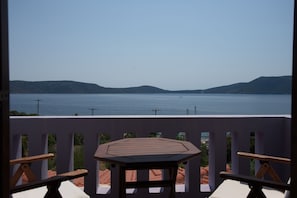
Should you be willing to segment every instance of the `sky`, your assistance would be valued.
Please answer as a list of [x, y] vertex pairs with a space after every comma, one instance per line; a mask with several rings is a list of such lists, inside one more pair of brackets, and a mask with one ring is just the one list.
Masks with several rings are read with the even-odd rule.
[[112, 87], [116, 88], [149, 85], [169, 90], [186, 90], [203, 89], [240, 82], [248, 82], [262, 76], [276, 76], [291, 75], [292, 67], [293, 0], [49, 0], [9, 0], [9, 34], [10, 80], [42, 81], [47, 80], [70, 80], [91, 83], [106, 87]]

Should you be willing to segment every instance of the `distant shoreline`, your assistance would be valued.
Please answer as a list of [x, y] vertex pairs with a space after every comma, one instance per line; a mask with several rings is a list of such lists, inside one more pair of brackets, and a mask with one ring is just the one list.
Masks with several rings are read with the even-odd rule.
[[100, 86], [96, 84], [89, 83], [85, 83], [73, 81], [22, 81], [18, 80], [10, 81], [10, 93], [27, 94], [121, 94], [119, 93], [134, 94], [175, 93], [194, 94], [200, 93], [209, 94], [291, 94], [291, 90], [292, 76], [280, 76], [278, 77], [260, 77], [256, 79], [246, 83], [242, 82], [229, 85], [216, 87], [202, 90], [201, 89], [193, 90], [179, 90], [175, 91], [165, 90], [157, 87], [149, 86], [143, 86], [123, 88], [108, 88]]
[[15, 110], [19, 112], [34, 113], [41, 115], [65, 115], [102, 115], [106, 116], [125, 115], [133, 116], [150, 115], [170, 115], [174, 116], [179, 115], [254, 115], [277, 115], [290, 114], [291, 110], [291, 99], [290, 95], [277, 95], [237, 94], [149, 94], [125, 94], [120, 94], [12, 94], [10, 97], [10, 110]]

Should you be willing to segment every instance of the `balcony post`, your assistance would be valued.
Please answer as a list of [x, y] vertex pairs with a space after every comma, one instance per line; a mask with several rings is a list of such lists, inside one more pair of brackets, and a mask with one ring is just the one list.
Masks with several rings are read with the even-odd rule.
[[66, 172], [73, 170], [74, 142], [74, 137], [73, 133], [69, 133], [68, 131], [61, 131], [56, 134], [57, 140], [57, 154], [56, 159], [57, 169], [57, 173], [61, 173]]
[[[38, 154], [48, 153], [48, 137], [46, 134], [38, 133], [38, 131], [35, 132], [37, 133], [30, 134], [28, 137], [29, 156], [40, 155]], [[35, 174], [37, 178], [42, 179], [44, 179], [48, 177], [48, 162], [47, 160], [44, 160], [33, 163], [32, 162], [31, 168]]]
[[210, 131], [209, 134], [209, 183], [211, 190], [213, 190], [220, 184], [222, 180], [219, 175], [219, 171], [226, 170], [226, 154], [222, 156], [222, 151], [226, 151], [226, 135], [223, 131], [217, 132], [219, 131]]
[[241, 133], [237, 131], [233, 131], [231, 134], [232, 139], [231, 146], [231, 154], [232, 172], [238, 174], [243, 174], [248, 175], [249, 173], [249, 164], [247, 160], [243, 158], [239, 158], [237, 154], [238, 151], [244, 151], [249, 152], [250, 148], [249, 149], [250, 143], [250, 135], [249, 131], [241, 131]]
[[[193, 159], [192, 159], [188, 162], [187, 163], [185, 167], [185, 192], [190, 192], [190, 194], [199, 194], [200, 188], [201, 183], [200, 182], [201, 173], [200, 172], [200, 167], [201, 155], [199, 155], [199, 156]], [[201, 134], [199, 131], [199, 126], [195, 125], [193, 126], [188, 126], [190, 127], [185, 130], [187, 131], [186, 136], [186, 140], [191, 142], [198, 148], [202, 147], [201, 146]]]
[[91, 196], [91, 197], [95, 196], [97, 190], [97, 186], [99, 182], [98, 174], [99, 168], [99, 163], [98, 161], [94, 159], [94, 151], [96, 151], [98, 144], [99, 139], [97, 130], [96, 132], [94, 129], [92, 134], [89, 130], [87, 133], [84, 133], [84, 168], [88, 169], [88, 174], [85, 178], [84, 183], [85, 184], [84, 188], [85, 192]]

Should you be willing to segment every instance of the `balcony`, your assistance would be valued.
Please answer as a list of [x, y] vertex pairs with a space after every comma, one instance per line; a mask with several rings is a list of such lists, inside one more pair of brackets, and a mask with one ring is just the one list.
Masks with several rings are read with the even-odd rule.
[[[226, 169], [227, 157], [227, 136], [231, 136], [231, 168], [234, 173], [249, 174], [250, 170], [249, 164], [245, 159], [237, 158], [236, 151], [250, 151], [250, 145], [251, 135], [252, 133], [255, 141], [255, 152], [281, 156], [286, 157], [290, 157], [290, 123], [291, 119], [289, 115], [261, 116], [247, 116], [244, 115], [240, 116], [47, 116], [25, 117], [10, 117], [10, 134], [11, 158], [16, 158], [22, 156], [22, 135], [28, 136], [28, 143], [29, 155], [33, 155], [48, 152], [48, 135], [53, 133], [56, 137], [56, 169], [58, 173], [68, 171], [73, 169], [74, 153], [74, 135], [79, 133], [83, 136], [84, 142], [83, 148], [84, 152], [83, 156], [84, 168], [89, 169], [89, 174], [85, 177], [84, 186], [84, 190], [93, 198], [97, 197], [104, 198], [115, 198], [119, 197], [119, 187], [117, 182], [118, 174], [117, 167], [111, 166], [111, 183], [110, 187], [98, 185], [100, 181], [98, 174], [99, 162], [95, 160], [93, 156], [100, 141], [101, 134], [108, 134], [110, 140], [114, 140], [123, 138], [124, 134], [132, 133], [137, 137], [147, 137], [153, 134], [157, 134], [167, 138], [175, 138], [180, 134], [199, 148], [204, 137], [207, 133], [209, 170], [209, 189], [214, 190], [220, 183], [219, 172]], [[211, 192], [201, 190], [200, 179], [200, 165], [201, 155], [200, 157], [190, 160], [185, 166], [185, 178], [184, 185], [180, 186], [176, 193], [176, 197], [190, 198], [194, 197], [198, 198], [207, 197]], [[168, 191], [157, 190], [153, 192], [146, 189], [140, 189], [136, 191], [132, 190], [128, 197], [164, 197]], [[31, 166], [39, 178], [46, 178], [48, 173], [48, 162], [42, 162]], [[276, 168], [284, 174], [281, 175], [285, 178], [289, 176], [290, 170], [286, 167], [280, 166]], [[147, 178], [149, 174], [148, 171], [142, 171], [141, 174], [137, 174], [137, 179]]]

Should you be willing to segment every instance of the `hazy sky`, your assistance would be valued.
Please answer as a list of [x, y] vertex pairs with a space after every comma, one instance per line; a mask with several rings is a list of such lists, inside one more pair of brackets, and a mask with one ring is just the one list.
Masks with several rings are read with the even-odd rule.
[[107, 87], [126, 87], [144, 85], [150, 85], [165, 89], [175, 90], [186, 89], [202, 89], [239, 82], [248, 82], [260, 76], [270, 76], [291, 75], [292, 57], [293, 0], [9, 0], [10, 73], [10, 80], [28, 80], [32, 81], [47, 80], [72, 80], [93, 83]]

